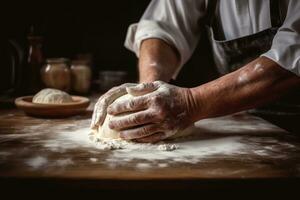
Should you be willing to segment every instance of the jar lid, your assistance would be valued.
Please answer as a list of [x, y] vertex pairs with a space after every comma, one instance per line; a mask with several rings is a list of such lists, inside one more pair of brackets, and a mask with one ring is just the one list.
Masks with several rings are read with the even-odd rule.
[[69, 59], [67, 58], [50, 58], [45, 61], [49, 64], [51, 64], [64, 63], [68, 63], [69, 61]]
[[74, 66], [79, 65], [84, 65], [89, 66], [89, 61], [85, 59], [75, 59], [77, 60], [72, 60], [72, 65], [76, 65]]

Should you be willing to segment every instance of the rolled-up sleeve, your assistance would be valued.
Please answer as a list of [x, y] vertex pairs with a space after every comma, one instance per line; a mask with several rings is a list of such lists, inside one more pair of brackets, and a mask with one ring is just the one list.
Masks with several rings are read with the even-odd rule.
[[300, 76], [300, 1], [296, 0], [290, 0], [289, 3], [286, 18], [283, 24], [279, 29], [273, 40], [272, 46], [270, 50], [261, 55], [271, 59], [276, 62], [285, 69], [290, 71], [299, 76]]
[[183, 65], [191, 56], [198, 42], [200, 35], [199, 20], [203, 19], [205, 12], [205, 0], [152, 0], [141, 19], [138, 23], [131, 25], [128, 30], [125, 42], [125, 47], [134, 52], [139, 58], [139, 51], [141, 42], [146, 39], [153, 38], [159, 38], [177, 49], [180, 55], [180, 65], [173, 76], [175, 78]]

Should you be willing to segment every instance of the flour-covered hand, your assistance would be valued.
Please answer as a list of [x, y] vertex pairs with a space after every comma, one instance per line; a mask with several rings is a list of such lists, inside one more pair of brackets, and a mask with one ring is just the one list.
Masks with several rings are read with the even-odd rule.
[[184, 129], [193, 123], [193, 106], [194, 108], [193, 99], [190, 90], [187, 88], [183, 88], [168, 84], [161, 81], [157, 81], [150, 83], [143, 83], [135, 86], [127, 87], [127, 92], [134, 97], [128, 101], [113, 103], [109, 106], [107, 112], [112, 115], [116, 115], [127, 112], [133, 112], [132, 114], [128, 114], [121, 118], [116, 118], [110, 121], [109, 126], [111, 128], [120, 131], [120, 137], [127, 140], [134, 140], [138, 142], [148, 142], [153, 143], [170, 137], [180, 130]]
[[95, 105], [93, 113], [91, 125], [91, 129], [93, 129], [97, 130], [99, 126], [101, 126], [106, 116], [107, 108], [114, 100], [127, 93], [126, 91], [126, 87], [138, 85], [137, 84], [131, 83], [127, 83], [120, 85], [121, 86], [114, 87], [100, 97]]

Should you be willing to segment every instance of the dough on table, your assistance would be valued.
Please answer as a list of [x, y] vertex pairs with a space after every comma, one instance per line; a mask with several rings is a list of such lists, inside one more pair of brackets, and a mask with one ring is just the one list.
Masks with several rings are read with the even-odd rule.
[[[115, 116], [107, 114], [105, 119], [102, 125], [96, 131], [92, 131], [91, 140], [92, 138], [103, 139], [120, 139], [119, 131], [114, 130], [109, 128], [108, 124], [111, 119], [115, 119], [131, 113], [124, 113]], [[190, 127], [186, 129], [175, 134], [171, 139], [174, 138], [190, 135], [192, 128]], [[125, 94], [127, 95], [124, 95], [115, 100], [114, 102], [118, 102], [127, 101], [133, 98], [133, 96], [129, 94]]]
[[67, 93], [57, 89], [47, 88], [42, 90], [35, 95], [32, 100], [33, 103], [46, 104], [58, 104], [69, 103], [74, 102], [71, 96]]

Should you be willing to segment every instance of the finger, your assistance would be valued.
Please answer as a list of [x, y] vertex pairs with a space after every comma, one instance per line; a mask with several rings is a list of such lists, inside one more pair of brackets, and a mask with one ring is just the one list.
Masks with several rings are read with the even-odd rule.
[[147, 110], [143, 111], [142, 111], [135, 113], [129, 114], [122, 116], [116, 116], [110, 120], [109, 125], [110, 128], [116, 130], [121, 130], [126, 129], [140, 125], [157, 122], [157, 121], [155, 113]]
[[151, 135], [160, 131], [162, 131], [162, 129], [159, 124], [149, 124], [141, 127], [130, 129], [125, 130], [120, 132], [120, 136], [122, 139], [129, 140], [138, 138], [142, 138]]
[[113, 101], [119, 97], [124, 95], [127, 94], [126, 88], [128, 87], [132, 87], [138, 85], [134, 83], [126, 83], [119, 86], [115, 87], [112, 88], [100, 97], [97, 103], [104, 102], [110, 103], [107, 101]]
[[93, 113], [91, 125], [91, 129], [98, 129], [99, 126], [102, 125], [103, 122], [105, 118], [106, 114], [104, 112], [103, 114], [103, 109], [97, 105], [95, 105], [94, 111]]
[[93, 112], [91, 123], [90, 128], [92, 129], [96, 129], [96, 125], [97, 111], [97, 102], [94, 107]]
[[161, 82], [160, 81], [156, 81], [154, 82], [146, 83], [142, 83], [135, 86], [127, 87], [126, 89], [128, 93], [134, 96], [140, 96], [154, 91], [160, 86]]
[[127, 94], [126, 88], [128, 87], [132, 87], [137, 84], [133, 84], [127, 83], [128, 84], [124, 84], [118, 87], [115, 87], [111, 89], [99, 98], [98, 102], [104, 102], [108, 104], [112, 103], [115, 99], [119, 98], [119, 97], [124, 95]]
[[135, 139], [134, 141], [141, 143], [156, 143], [165, 139], [166, 139], [166, 136], [164, 132], [161, 132], [153, 134], [152, 135], [141, 138]]
[[107, 112], [111, 115], [117, 115], [121, 113], [137, 111], [143, 110], [143, 109], [147, 108], [149, 99], [150, 98], [142, 96], [144, 97], [134, 97], [133, 99], [127, 100], [122, 101], [113, 103], [108, 107]]

